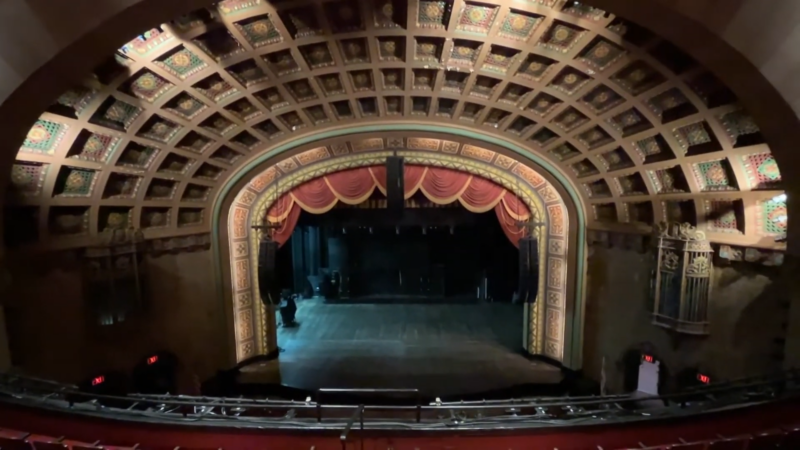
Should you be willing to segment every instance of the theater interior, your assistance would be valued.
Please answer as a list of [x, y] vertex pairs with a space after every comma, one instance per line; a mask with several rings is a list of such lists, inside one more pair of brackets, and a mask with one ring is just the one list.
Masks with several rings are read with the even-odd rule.
[[800, 228], [787, 217], [800, 197], [798, 94], [800, 4], [794, 1], [642, 0], [82, 0], [54, 4], [38, 0], [14, 0], [0, 6], [0, 370], [0, 449], [248, 449], [653, 449], [734, 450], [800, 448], [800, 280]]

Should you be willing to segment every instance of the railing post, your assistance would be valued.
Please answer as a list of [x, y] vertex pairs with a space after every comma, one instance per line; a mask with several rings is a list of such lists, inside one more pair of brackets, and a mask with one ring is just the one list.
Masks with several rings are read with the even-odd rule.
[[[342, 446], [342, 450], [346, 450], [346, 444], [348, 435], [357, 417], [359, 418], [361, 431], [363, 432], [363, 417], [364, 405], [359, 405], [356, 411], [350, 418], [344, 429], [340, 435], [340, 442]], [[362, 449], [363, 447], [363, 433], [361, 433], [362, 443]]]
[[322, 391], [320, 388], [317, 392], [316, 397], [316, 408], [317, 422], [320, 423], [322, 418]]
[[419, 423], [421, 422], [421, 407], [420, 396], [419, 391], [417, 391], [416, 400], [416, 422]]

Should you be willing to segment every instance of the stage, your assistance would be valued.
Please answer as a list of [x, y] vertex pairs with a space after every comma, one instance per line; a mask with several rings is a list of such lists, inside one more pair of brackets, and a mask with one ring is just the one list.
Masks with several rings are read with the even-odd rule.
[[523, 306], [506, 303], [444, 303], [426, 304], [418, 301], [407, 304], [392, 302], [377, 304], [333, 304], [320, 300], [303, 300], [298, 302], [297, 327], [278, 329], [278, 344], [282, 351], [277, 359], [254, 363], [242, 368], [237, 381], [242, 385], [277, 384], [309, 391], [325, 388], [417, 388], [423, 396], [457, 397], [497, 391], [506, 391], [522, 386], [555, 386], [562, 380], [562, 370], [552, 365], [525, 357], [522, 352]]

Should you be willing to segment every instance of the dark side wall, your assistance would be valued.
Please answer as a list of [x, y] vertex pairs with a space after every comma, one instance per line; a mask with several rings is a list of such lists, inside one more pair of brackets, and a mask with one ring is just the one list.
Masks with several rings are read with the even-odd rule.
[[709, 305], [710, 335], [702, 337], [679, 335], [651, 323], [649, 296], [650, 273], [656, 265], [649, 246], [638, 249], [620, 245], [596, 245], [589, 248], [586, 314], [584, 340], [584, 368], [587, 375], [599, 381], [604, 356], [608, 392], [624, 391], [626, 353], [652, 353], [661, 361], [669, 379], [664, 389], [675, 388], [675, 378], [685, 369], [695, 368], [719, 381], [781, 370], [784, 324], [788, 311], [778, 282], [780, 268], [741, 262], [727, 263], [715, 260], [712, 294]]
[[12, 361], [17, 368], [31, 375], [72, 382], [80, 381], [95, 371], [118, 370], [129, 372], [138, 361], [153, 352], [164, 350], [176, 353], [187, 371], [203, 379], [228, 365], [225, 335], [225, 311], [214, 284], [212, 253], [208, 250], [148, 257], [149, 287], [148, 310], [122, 324], [109, 327], [96, 326], [87, 313], [84, 300], [79, 256], [74, 252], [62, 252], [35, 256], [13, 255], [15, 263], [11, 268], [12, 282], [9, 301], [5, 302]]

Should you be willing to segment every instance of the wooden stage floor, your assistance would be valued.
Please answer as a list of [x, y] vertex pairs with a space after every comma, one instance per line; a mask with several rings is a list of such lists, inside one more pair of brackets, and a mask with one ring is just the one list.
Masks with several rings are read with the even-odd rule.
[[303, 300], [298, 303], [297, 328], [279, 328], [278, 343], [282, 351], [277, 359], [253, 364], [242, 368], [238, 379], [239, 383], [278, 383], [290, 387], [308, 390], [323, 388], [416, 388], [428, 396], [443, 396], [462, 395], [507, 389], [519, 385], [560, 383], [562, 376], [560, 369], [544, 362], [527, 359], [521, 352], [523, 311], [522, 305], [499, 304], [327, 304], [320, 300]]

